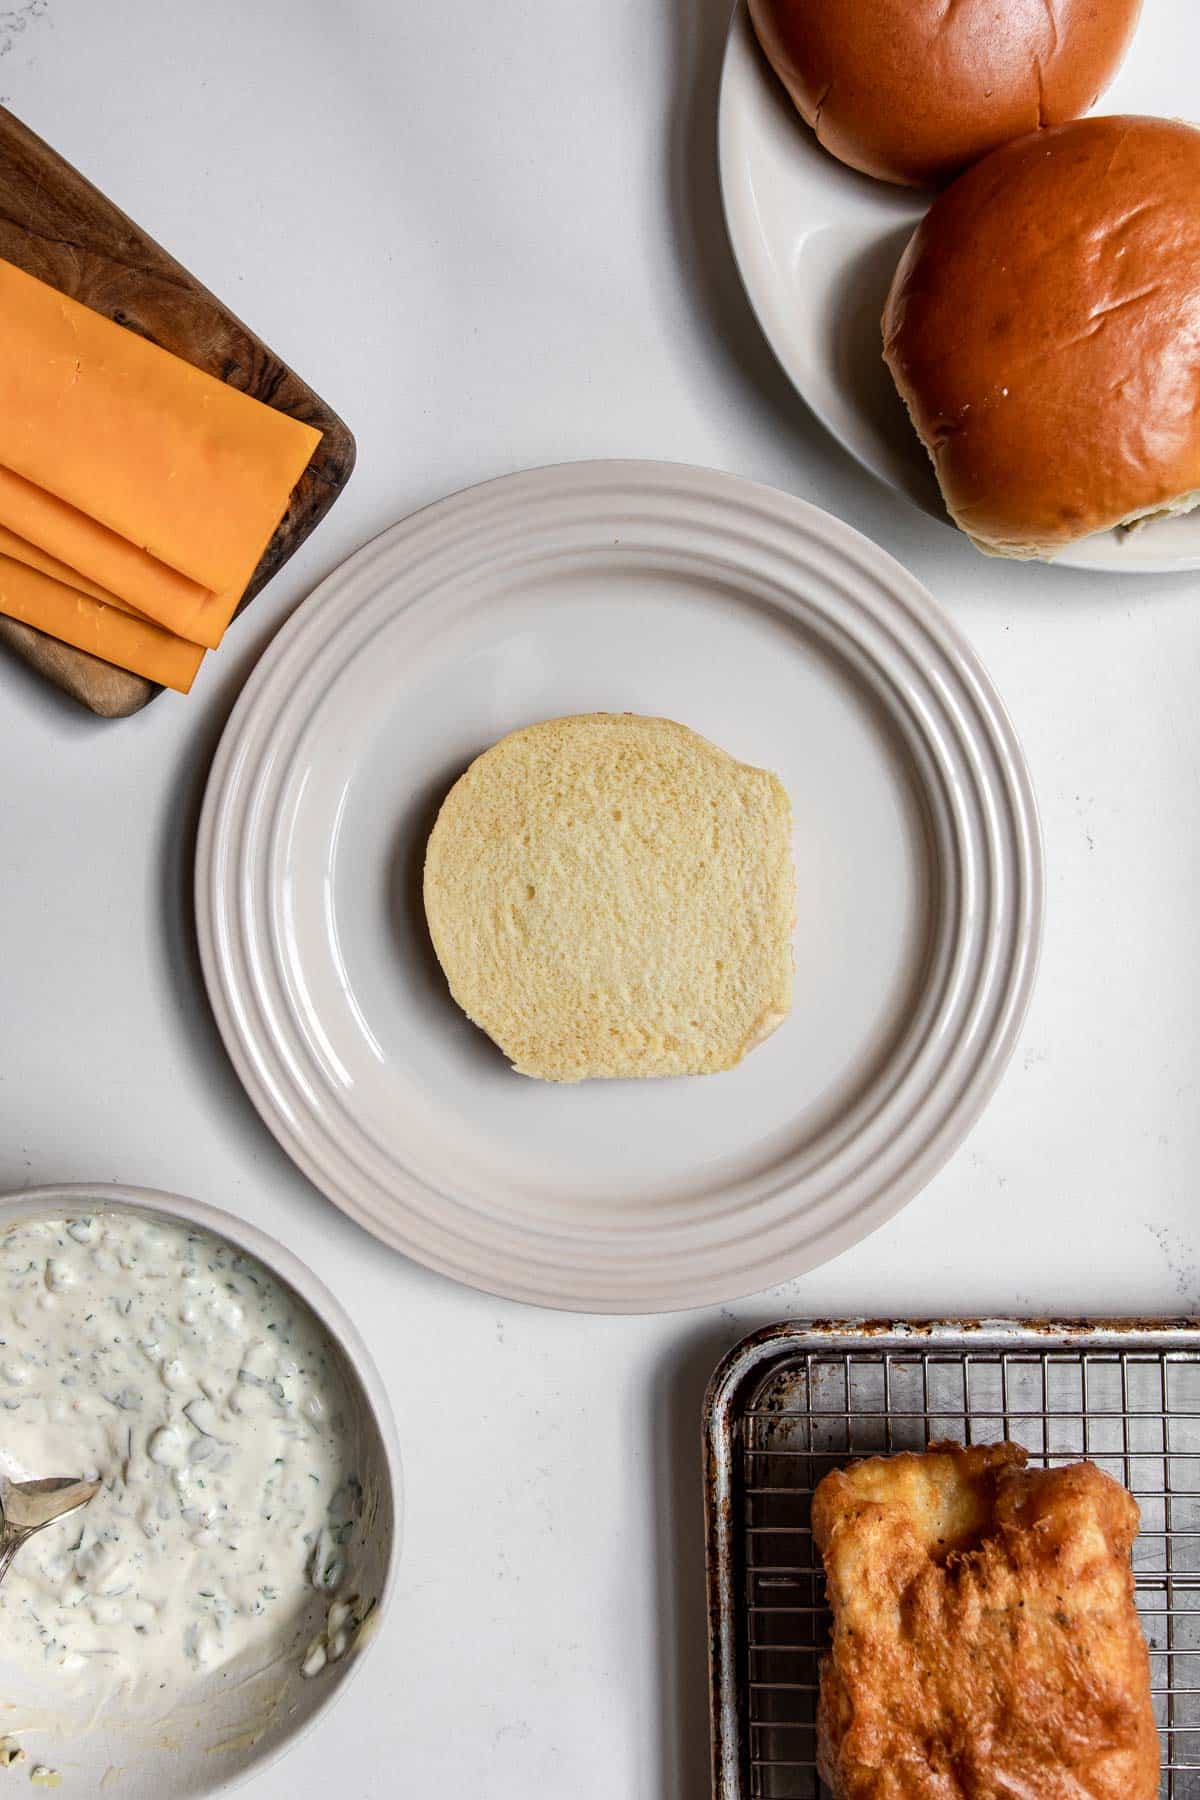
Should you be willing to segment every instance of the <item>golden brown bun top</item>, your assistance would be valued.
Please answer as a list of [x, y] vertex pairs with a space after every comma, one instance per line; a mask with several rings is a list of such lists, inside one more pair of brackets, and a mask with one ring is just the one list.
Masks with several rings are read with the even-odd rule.
[[1155, 118], [1112, 117], [1083, 120], [1017, 140], [976, 165], [935, 201], [901, 258], [883, 316], [884, 356], [935, 465], [949, 512], [982, 545], [1016, 555], [1044, 553], [1200, 489], [1200, 129]]
[[761, 45], [802, 115], [829, 152], [850, 165], [885, 180], [910, 185], [938, 185], [993, 148], [1031, 130], [1068, 121], [1087, 111], [1114, 76], [1136, 26], [1142, 0], [926, 0], [750, 0], [750, 14]]

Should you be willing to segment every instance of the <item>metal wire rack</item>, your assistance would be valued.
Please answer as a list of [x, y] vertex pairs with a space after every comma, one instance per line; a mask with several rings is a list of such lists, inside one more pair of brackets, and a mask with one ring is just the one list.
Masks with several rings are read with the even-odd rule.
[[1009, 1439], [1025, 1447], [1033, 1464], [1049, 1465], [1088, 1457], [1124, 1483], [1140, 1502], [1141, 1528], [1133, 1556], [1137, 1602], [1151, 1651], [1154, 1703], [1163, 1751], [1162, 1800], [1200, 1800], [1200, 1330], [1189, 1324], [1069, 1325], [947, 1324], [780, 1326], [749, 1339], [727, 1358], [710, 1386], [706, 1423], [710, 1613], [712, 1632], [714, 1791], [719, 1800], [818, 1800], [824, 1793], [815, 1766], [815, 1716], [820, 1654], [829, 1637], [822, 1576], [808, 1525], [812, 1490], [828, 1468], [857, 1457], [925, 1447], [937, 1439], [979, 1444]]

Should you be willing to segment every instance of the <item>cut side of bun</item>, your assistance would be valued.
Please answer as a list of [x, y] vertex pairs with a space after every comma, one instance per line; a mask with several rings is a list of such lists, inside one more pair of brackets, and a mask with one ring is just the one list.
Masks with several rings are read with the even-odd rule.
[[495, 1041], [518, 1073], [553, 1081], [710, 1073], [731, 1068], [783, 1021], [792, 1002], [794, 889], [790, 802], [776, 776], [739, 762], [682, 724], [630, 714], [587, 714], [542, 722], [511, 733], [473, 762], [448, 795], [429, 840], [424, 879], [425, 909], [434, 947], [457, 1005]]
[[1049, 559], [1082, 537], [1192, 510], [1200, 501], [1200, 130], [1174, 121], [1126, 116], [1083, 120], [1015, 140], [971, 169], [935, 200], [901, 257], [882, 320], [884, 358], [932, 462], [951, 518], [980, 548], [991, 555]]

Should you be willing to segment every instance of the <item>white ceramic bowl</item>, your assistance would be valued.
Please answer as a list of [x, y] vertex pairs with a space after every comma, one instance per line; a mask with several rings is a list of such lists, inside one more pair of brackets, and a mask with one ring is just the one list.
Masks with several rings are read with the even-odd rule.
[[[272, 1701], [262, 1730], [263, 1702], [255, 1678], [230, 1689], [204, 1676], [166, 1719], [122, 1723], [107, 1712], [85, 1732], [65, 1720], [62, 1693], [46, 1683], [43, 1728], [26, 1729], [31, 1707], [0, 1704], [0, 1731], [13, 1729], [29, 1753], [30, 1765], [43, 1762], [61, 1774], [61, 1791], [79, 1799], [116, 1793], [129, 1800], [193, 1800], [225, 1789], [282, 1755], [341, 1693], [382, 1621], [393, 1587], [400, 1546], [401, 1474], [394, 1424], [381, 1377], [348, 1314], [315, 1274], [282, 1245], [243, 1220], [193, 1200], [152, 1190], [101, 1183], [40, 1187], [0, 1196], [0, 1232], [19, 1222], [78, 1214], [123, 1211], [186, 1222], [227, 1241], [251, 1256], [287, 1285], [315, 1316], [341, 1358], [348, 1385], [361, 1410], [356, 1423], [364, 1454], [362, 1477], [374, 1528], [358, 1575], [377, 1602], [374, 1626], [354, 1652], [311, 1679], [301, 1677], [298, 1657], [288, 1658], [270, 1671]], [[0, 1691], [8, 1701], [20, 1679], [22, 1700], [28, 1692], [28, 1670], [6, 1669], [0, 1644]], [[313, 1591], [311, 1632], [319, 1630], [328, 1599]]]

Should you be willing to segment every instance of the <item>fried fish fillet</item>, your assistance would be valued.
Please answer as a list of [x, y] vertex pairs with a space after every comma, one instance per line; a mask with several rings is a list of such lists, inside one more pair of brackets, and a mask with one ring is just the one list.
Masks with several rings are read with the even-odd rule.
[[869, 1459], [825, 1476], [813, 1497], [813, 1533], [824, 1563], [834, 1623], [832, 1646], [823, 1663], [818, 1710], [818, 1752], [821, 1775], [839, 1800], [1157, 1800], [1160, 1750], [1151, 1705], [1148, 1651], [1134, 1607], [1130, 1552], [1139, 1524], [1138, 1506], [1123, 1487], [1090, 1463], [1027, 1471], [1025, 1451], [1010, 1443], [972, 1448], [942, 1444], [926, 1452]]

